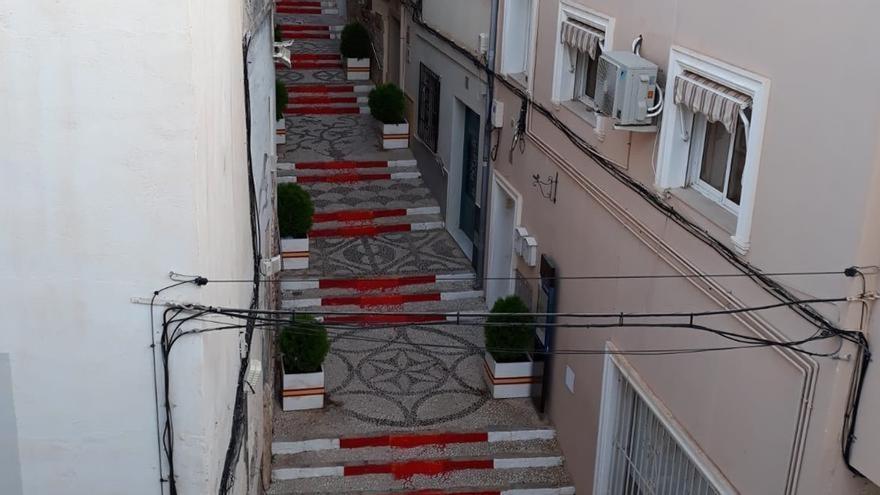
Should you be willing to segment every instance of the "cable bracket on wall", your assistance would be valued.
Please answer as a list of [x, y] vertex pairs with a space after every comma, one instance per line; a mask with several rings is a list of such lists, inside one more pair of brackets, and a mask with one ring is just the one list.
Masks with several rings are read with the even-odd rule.
[[538, 188], [542, 196], [555, 204], [557, 199], [558, 179], [558, 171], [552, 177], [548, 175], [546, 179], [542, 180], [540, 174], [533, 174], [533, 186]]

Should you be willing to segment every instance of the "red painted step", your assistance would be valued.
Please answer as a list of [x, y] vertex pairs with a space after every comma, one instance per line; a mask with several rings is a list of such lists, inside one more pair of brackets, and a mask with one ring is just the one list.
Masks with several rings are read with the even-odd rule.
[[295, 96], [291, 98], [291, 104], [329, 104], [350, 103], [352, 104], [357, 103], [357, 97], [351, 96], [352, 97], [344, 96], [333, 96], [319, 95], [317, 96]]
[[387, 180], [391, 179], [391, 173], [362, 174], [356, 173], [342, 173], [342, 174], [323, 176], [303, 176], [297, 177], [297, 183], [311, 183], [324, 182], [341, 183], [380, 180]]
[[341, 61], [341, 55], [339, 54], [307, 53], [295, 53], [292, 58], [295, 61], [307, 61], [328, 60]]
[[279, 29], [283, 32], [300, 32], [307, 31], [311, 32], [320, 31], [329, 31], [331, 26], [325, 25], [279, 25]]
[[323, 33], [294, 32], [288, 33], [287, 32], [283, 33], [283, 39], [331, 39], [331, 35], [329, 32]]
[[[384, 168], [388, 167], [388, 161], [339, 161], [317, 162], [301, 162], [295, 164], [296, 170], [334, 170], [355, 169], [378, 168]], [[317, 214], [314, 218], [318, 218]]]
[[290, 6], [313, 7], [321, 7], [321, 1], [309, 0], [277, 0], [275, 5], [282, 6]]
[[296, 85], [292, 86], [288, 86], [288, 93], [333, 93], [342, 92], [347, 93], [354, 92], [354, 85]]
[[344, 476], [354, 476], [372, 474], [390, 474], [396, 479], [408, 479], [417, 475], [435, 476], [455, 471], [466, 470], [486, 470], [494, 468], [494, 459], [457, 460], [447, 459], [439, 460], [417, 460], [384, 464], [349, 465], [344, 467]]
[[301, 62], [294, 61], [293, 64], [294, 69], [303, 70], [328, 69], [342, 69], [343, 66], [341, 62], [325, 61], [317, 61], [313, 62], [309, 61], [299, 61]]
[[276, 12], [280, 14], [297, 14], [318, 15], [323, 13], [322, 8], [318, 7], [292, 7], [280, 6], [276, 8]]
[[348, 324], [364, 326], [373, 325], [403, 325], [425, 323], [432, 323], [445, 322], [447, 317], [440, 315], [397, 314], [376, 314], [374, 315], [346, 315], [324, 316], [324, 323], [329, 324]]
[[389, 277], [346, 279], [323, 279], [318, 282], [319, 289], [337, 288], [344, 289], [353, 289], [361, 291], [370, 291], [396, 289], [404, 286], [430, 284], [436, 283], [437, 279], [436, 275], [413, 275], [409, 276]]
[[349, 210], [326, 213], [317, 213], [313, 215], [313, 222], [317, 223], [335, 221], [355, 221], [372, 220], [377, 218], [381, 218], [407, 215], [407, 209], [402, 208], [400, 209], [376, 210]]
[[409, 232], [412, 230], [411, 224], [397, 224], [377, 225], [373, 224], [324, 229], [312, 229], [309, 233], [310, 237], [366, 237], [379, 235], [388, 233]]
[[415, 294], [403, 294], [368, 296], [351, 296], [321, 297], [321, 306], [338, 306], [353, 305], [361, 307], [378, 306], [398, 306], [406, 303], [440, 301], [442, 296], [438, 291], [433, 293]]
[[292, 109], [285, 110], [285, 114], [300, 115], [311, 115], [334, 114], [360, 114], [360, 107], [317, 107], [311, 106], [309, 107], [299, 107]]
[[476, 443], [487, 442], [489, 437], [488, 432], [470, 432], [466, 433], [409, 434], [397, 434], [369, 437], [339, 438], [339, 448], [344, 449], [370, 447], [383, 447], [410, 448], [429, 445], [443, 445], [467, 443]]

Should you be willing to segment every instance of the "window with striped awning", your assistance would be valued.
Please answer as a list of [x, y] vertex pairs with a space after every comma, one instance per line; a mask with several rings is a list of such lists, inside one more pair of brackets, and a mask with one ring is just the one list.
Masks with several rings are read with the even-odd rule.
[[750, 97], [738, 91], [691, 72], [686, 71], [676, 76], [674, 90], [674, 103], [696, 114], [704, 115], [709, 122], [721, 122], [729, 133], [733, 134], [741, 111], [751, 106], [752, 102]]
[[589, 55], [590, 58], [596, 60], [599, 54], [599, 44], [603, 42], [605, 34], [599, 30], [580, 22], [569, 19], [562, 22], [561, 29], [561, 42], [570, 48]]

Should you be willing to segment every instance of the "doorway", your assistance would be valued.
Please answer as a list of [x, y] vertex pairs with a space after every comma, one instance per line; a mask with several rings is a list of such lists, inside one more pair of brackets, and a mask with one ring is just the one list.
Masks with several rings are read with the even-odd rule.
[[520, 196], [510, 184], [499, 175], [493, 173], [489, 214], [488, 257], [486, 275], [488, 279], [485, 284], [486, 292], [486, 301], [489, 307], [498, 299], [515, 293], [514, 264], [514, 230], [519, 221], [520, 213]]
[[477, 191], [479, 168], [480, 115], [465, 106], [464, 129], [462, 144], [462, 168], [459, 219], [459, 227], [471, 242], [474, 242], [478, 222]]

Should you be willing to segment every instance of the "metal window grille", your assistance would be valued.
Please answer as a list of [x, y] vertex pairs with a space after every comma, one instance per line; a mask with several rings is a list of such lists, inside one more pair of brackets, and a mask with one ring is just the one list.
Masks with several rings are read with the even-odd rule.
[[611, 422], [607, 426], [612, 430], [610, 449], [606, 454], [611, 456], [608, 469], [607, 494], [660, 495], [665, 494], [712, 495], [720, 493], [704, 475], [659, 419], [622, 374], [613, 366], [616, 376], [617, 393], [609, 399], [616, 400]]
[[424, 64], [420, 64], [419, 105], [417, 133], [419, 137], [433, 153], [437, 153], [439, 120], [440, 92], [440, 79], [434, 72], [427, 68]]

